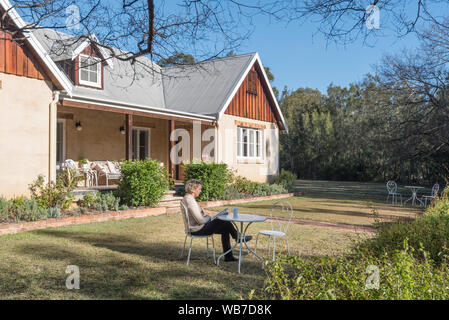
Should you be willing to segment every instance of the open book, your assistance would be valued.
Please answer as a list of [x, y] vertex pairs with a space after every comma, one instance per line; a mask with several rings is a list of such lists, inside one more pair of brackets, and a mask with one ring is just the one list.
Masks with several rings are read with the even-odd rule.
[[219, 217], [220, 216], [227, 215], [228, 213], [228, 208], [227, 208], [222, 211], [213, 216], [211, 216], [211, 221], [212, 221]]

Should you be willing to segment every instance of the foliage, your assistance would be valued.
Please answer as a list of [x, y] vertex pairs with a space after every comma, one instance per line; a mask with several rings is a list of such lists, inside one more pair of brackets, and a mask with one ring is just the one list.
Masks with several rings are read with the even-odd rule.
[[222, 200], [230, 200], [241, 199], [246, 197], [248, 196], [239, 192], [235, 185], [227, 185], [225, 191], [224, 196], [223, 194]]
[[[348, 87], [329, 86], [326, 95], [317, 90], [300, 88], [295, 91], [284, 90], [280, 104], [290, 132], [280, 132], [280, 157], [281, 167], [291, 171], [303, 179], [313, 179], [343, 181], [383, 181], [393, 180], [409, 183], [433, 184], [437, 181], [442, 181], [449, 172], [443, 165], [447, 155], [446, 148], [437, 148], [434, 144], [443, 145], [437, 140], [446, 137], [447, 133], [439, 132], [438, 139], [430, 134], [417, 142], [416, 138], [421, 133], [409, 131], [415, 126], [409, 123], [411, 115], [422, 120], [420, 112], [424, 107], [416, 102], [406, 102], [412, 93], [382, 82], [378, 77], [369, 75], [360, 83], [352, 84]], [[437, 118], [429, 120], [433, 125], [442, 121]], [[434, 129], [430, 123], [429, 131]], [[421, 127], [421, 132], [428, 130]], [[408, 124], [401, 127], [401, 123]]]
[[[368, 250], [372, 255], [381, 256], [386, 252], [391, 253], [392, 251], [400, 249], [401, 244], [406, 238], [412, 247], [418, 248], [422, 247], [433, 261], [438, 264], [442, 263], [445, 255], [448, 251], [449, 227], [449, 208], [448, 189], [446, 189], [442, 198], [436, 201], [426, 212], [423, 217], [410, 221], [401, 221], [385, 224], [381, 222], [378, 226], [378, 233], [375, 239], [365, 241], [359, 245], [359, 247]], [[416, 252], [418, 258], [423, 258], [420, 252]]]
[[233, 185], [238, 192], [245, 195], [253, 195], [256, 188], [257, 184], [256, 182], [253, 182], [246, 178], [241, 176], [236, 176], [233, 181]]
[[280, 174], [279, 174], [275, 177], [274, 182], [276, 184], [282, 185], [286, 190], [290, 190], [295, 180], [297, 180], [297, 178], [296, 174], [282, 168]]
[[41, 208], [37, 201], [32, 199], [28, 199], [24, 197], [19, 197], [9, 200], [0, 197], [0, 223], [9, 223], [26, 222], [35, 221], [48, 218], [55, 218], [59, 217], [61, 212], [59, 208]]
[[[259, 298], [266, 299], [292, 299], [331, 300], [340, 299], [363, 300], [377, 300], [392, 299], [396, 300], [423, 299], [449, 299], [448, 282], [449, 271], [446, 264], [437, 267], [431, 259], [420, 261], [416, 260], [414, 248], [408, 246], [407, 241], [404, 241], [402, 250], [395, 250], [379, 257], [362, 254], [353, 257], [331, 258], [330, 257], [305, 259], [298, 257], [290, 257], [280, 258], [267, 266], [268, 277], [265, 284], [265, 289]], [[378, 267], [379, 275], [378, 289], [375, 281], [374, 269]], [[373, 286], [367, 288], [367, 283]]]
[[79, 207], [98, 211], [118, 211], [122, 208], [125, 208], [120, 206], [120, 198], [114, 196], [113, 192], [109, 192], [104, 194], [99, 192], [95, 193], [88, 193], [84, 195], [83, 199], [78, 201]]
[[65, 210], [69, 208], [73, 201], [73, 196], [71, 193], [76, 187], [81, 178], [75, 174], [75, 171], [67, 170], [58, 174], [56, 183], [53, 181], [46, 183], [44, 175], [40, 175], [33, 183], [28, 186], [31, 193], [31, 198], [37, 202], [40, 208], [44, 209], [53, 208], [60, 208], [61, 210]]
[[[305, 259], [297, 257], [287, 257], [280, 259], [268, 266], [268, 277], [261, 298], [278, 299], [433, 299], [449, 299], [448, 285], [449, 275], [447, 241], [449, 237], [449, 216], [447, 211], [448, 193], [446, 188], [442, 198], [437, 200], [433, 207], [429, 208], [424, 216], [412, 221], [398, 221], [388, 224], [379, 224], [377, 237], [358, 243], [354, 248], [353, 252], [349, 255], [338, 258], [329, 257]], [[367, 278], [369, 274], [375, 270], [369, 266], [375, 266], [379, 272], [379, 287], [374, 289], [366, 289]]]
[[282, 185], [263, 183], [258, 183], [255, 188], [253, 194], [253, 196], [258, 197], [274, 195], [287, 193], [288, 192]]
[[185, 182], [192, 179], [196, 179], [202, 182], [202, 191], [197, 200], [200, 201], [205, 201], [218, 199], [222, 199], [226, 191], [226, 187], [232, 180], [232, 174], [226, 164], [221, 164], [205, 162], [194, 162], [185, 164]]
[[168, 191], [169, 185], [169, 177], [166, 169], [159, 161], [150, 159], [135, 161], [128, 160], [121, 163], [121, 169], [122, 175], [119, 181], [118, 195], [127, 206], [155, 206], [160, 202], [164, 195]]

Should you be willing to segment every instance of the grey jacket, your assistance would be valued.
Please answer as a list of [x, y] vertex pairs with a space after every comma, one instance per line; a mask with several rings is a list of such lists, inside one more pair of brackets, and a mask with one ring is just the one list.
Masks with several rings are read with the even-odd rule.
[[198, 203], [195, 199], [193, 195], [187, 193], [181, 201], [186, 207], [188, 212], [188, 221], [185, 213], [183, 212], [183, 216], [185, 228], [186, 232], [194, 232], [199, 231], [209, 220], [210, 222], [210, 217], [204, 214], [204, 211], [200, 207]]

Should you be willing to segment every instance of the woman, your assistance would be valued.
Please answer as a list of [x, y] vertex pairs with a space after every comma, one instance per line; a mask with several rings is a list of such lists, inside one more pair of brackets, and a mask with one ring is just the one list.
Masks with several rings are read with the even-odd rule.
[[[221, 234], [223, 252], [226, 252], [231, 249], [230, 236], [236, 240], [239, 238], [238, 233], [231, 222], [215, 219], [212, 222], [209, 214], [216, 214], [215, 212], [201, 209], [196, 200], [195, 200], [200, 194], [202, 190], [202, 183], [198, 180], [188, 180], [185, 186], [186, 194], [183, 199], [182, 202], [187, 208], [189, 216], [189, 230], [192, 235], [202, 235]], [[233, 255], [231, 251], [225, 255], [224, 261], [228, 262], [231, 261], [239, 261]], [[250, 236], [246, 236], [245, 239], [246, 243], [253, 238]], [[184, 215], [183, 217], [186, 224], [186, 219]]]

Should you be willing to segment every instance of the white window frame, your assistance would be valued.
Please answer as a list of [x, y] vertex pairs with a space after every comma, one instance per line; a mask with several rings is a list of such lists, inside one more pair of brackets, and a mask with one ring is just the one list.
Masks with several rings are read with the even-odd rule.
[[[263, 159], [264, 133], [262, 129], [257, 129], [245, 127], [240, 127], [240, 125], [237, 129], [237, 159], [242, 160], [254, 159], [259, 160]], [[248, 149], [247, 156], [243, 156], [243, 145], [244, 147], [243, 138], [243, 130], [247, 130], [248, 138]], [[259, 132], [260, 139], [259, 144], [256, 143], [257, 137], [257, 132]], [[251, 143], [249, 140], [251, 135], [250, 132], [253, 132], [253, 140]], [[250, 156], [250, 145], [253, 149], [253, 156]], [[259, 156], [257, 156], [257, 150], [259, 147]], [[240, 141], [238, 140], [240, 135]]]
[[[57, 165], [59, 165], [63, 163], [66, 159], [65, 160], [66, 150], [66, 120], [64, 119], [57, 119], [57, 124], [60, 123], [62, 123], [63, 128], [62, 141], [62, 158], [60, 162], [57, 162]], [[56, 152], [57, 150], [57, 145], [56, 147]]]
[[[148, 133], [148, 142], [147, 146], [148, 150], [148, 154], [146, 157], [146, 159], [151, 158], [151, 150], [150, 146], [151, 136], [151, 130], [150, 128], [142, 127], [134, 127], [131, 129], [136, 130], [137, 130], [136, 142], [137, 146], [141, 145], [140, 144], [140, 137], [139, 132], [142, 131], [147, 131]], [[136, 160], [140, 159], [140, 151], [138, 147], [137, 147], [137, 149]]]
[[[102, 68], [101, 59], [94, 57], [86, 55], [79, 55], [79, 75], [78, 80], [79, 78], [79, 84], [98, 88], [101, 88], [102, 78]], [[84, 68], [81, 67], [82, 58], [86, 58], [91, 59], [97, 62], [96, 67], [97, 65], [97, 82], [92, 82], [84, 80], [81, 79], [81, 72]]]

